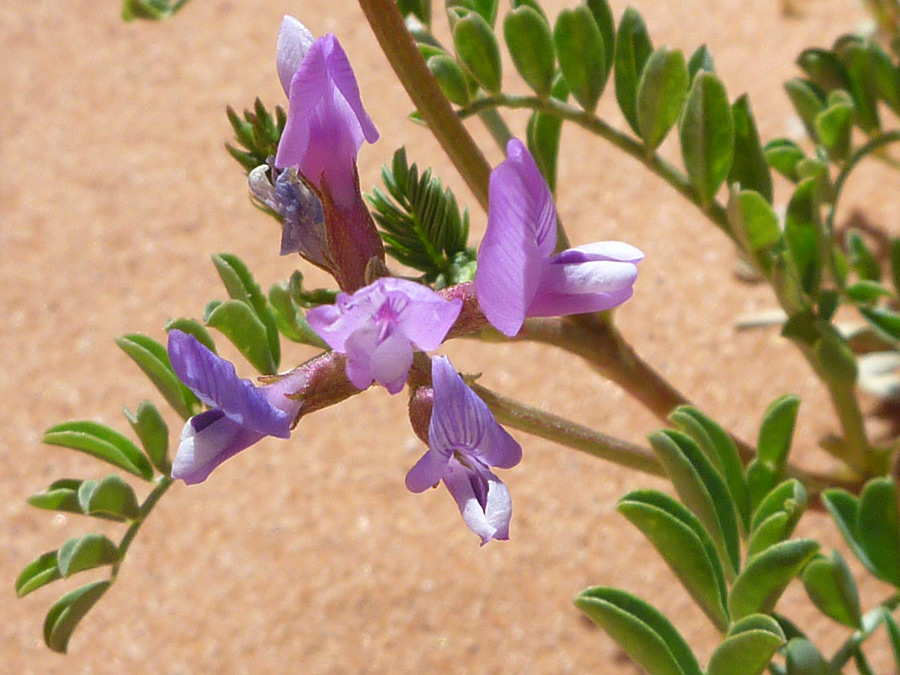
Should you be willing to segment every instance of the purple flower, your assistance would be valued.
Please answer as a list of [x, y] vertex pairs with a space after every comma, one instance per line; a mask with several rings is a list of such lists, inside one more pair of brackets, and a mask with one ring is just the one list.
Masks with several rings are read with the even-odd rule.
[[606, 310], [619, 305], [631, 297], [637, 273], [636, 263], [644, 257], [642, 252], [631, 245], [616, 241], [598, 242], [573, 248], [554, 255], [557, 234], [555, 206], [550, 191], [533, 158], [521, 141], [512, 138], [507, 147], [508, 158], [491, 172], [489, 188], [489, 210], [487, 230], [479, 248], [475, 287], [480, 306], [490, 323], [510, 338], [518, 333], [527, 316], [558, 316]]
[[509, 538], [509, 524], [511, 516], [511, 498], [505, 485], [490, 471], [489, 467], [510, 468], [518, 464], [523, 456], [521, 446], [496, 421], [485, 403], [467, 386], [446, 357], [437, 356], [432, 361], [433, 406], [429, 428], [429, 449], [406, 475], [406, 486], [411, 492], [418, 493], [436, 486], [442, 479], [455, 500], [468, 527], [481, 537], [482, 546], [492, 539], [505, 540]]
[[[336, 37], [331, 33], [311, 42], [311, 33], [295, 19], [285, 16], [279, 37], [277, 53], [277, 70], [289, 97], [289, 107], [286, 125], [280, 140], [275, 160], [276, 168], [296, 168], [307, 185], [315, 191], [324, 211], [324, 249], [315, 261], [332, 273], [343, 290], [353, 291], [365, 285], [365, 270], [372, 257], [384, 260], [383, 244], [360, 193], [356, 160], [363, 141], [374, 143], [378, 138], [378, 132], [363, 106], [354, 73], [347, 57]], [[322, 238], [291, 234], [297, 240]]]
[[210, 409], [191, 418], [183, 428], [180, 444], [173, 464], [171, 476], [188, 484], [203, 482], [218, 465], [267, 436], [286, 438], [290, 436], [292, 423], [300, 408], [302, 402], [288, 397], [305, 383], [306, 375], [296, 371], [257, 389], [249, 380], [238, 378], [234, 366], [205, 347], [193, 336], [178, 330], [171, 330], [168, 339], [168, 357], [176, 374]]
[[[276, 156], [276, 164], [279, 168], [295, 166], [310, 183], [320, 189], [327, 183], [331, 195], [338, 204], [350, 205], [357, 190], [355, 162], [363, 140], [373, 143], [378, 140], [379, 134], [363, 106], [354, 73], [346, 54], [334, 34], [327, 34], [310, 45], [291, 80], [288, 92], [290, 104], [287, 121]], [[292, 39], [285, 34], [284, 24], [279, 39], [278, 67], [280, 78], [296, 61], [296, 55], [302, 53], [303, 38], [295, 37], [301, 47], [290, 50], [282, 44]], [[291, 59], [282, 57], [290, 53]]]
[[384, 277], [350, 295], [340, 292], [334, 305], [324, 305], [308, 310], [307, 319], [314, 331], [335, 351], [347, 354], [346, 375], [358, 389], [365, 389], [375, 380], [393, 394], [399, 392], [403, 387], [413, 360], [413, 350], [428, 351], [436, 349], [443, 341], [459, 314], [462, 306], [462, 300], [447, 301], [424, 285], [396, 278]]

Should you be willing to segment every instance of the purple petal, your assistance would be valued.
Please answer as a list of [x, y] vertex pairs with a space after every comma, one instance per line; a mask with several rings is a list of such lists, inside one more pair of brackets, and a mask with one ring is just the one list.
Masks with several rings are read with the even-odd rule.
[[542, 257], [546, 258], [553, 254], [556, 245], [557, 229], [555, 207], [550, 190], [533, 157], [525, 146], [520, 140], [513, 138], [507, 144], [507, 160], [494, 170], [502, 171], [504, 175], [503, 189], [507, 194], [507, 202], [522, 213], [522, 220], [530, 224]]
[[352, 295], [345, 293], [339, 293], [334, 305], [323, 305], [307, 310], [307, 320], [315, 332], [333, 349], [341, 353], [346, 353], [346, 342], [355, 331], [373, 322], [373, 317], [384, 301], [384, 294], [374, 284], [359, 290]]
[[354, 72], [347, 56], [336, 37], [331, 34], [328, 46], [327, 59], [330, 73], [336, 86], [354, 114], [359, 124], [363, 136], [368, 143], [373, 144], [379, 139], [379, 134], [371, 119], [363, 106]]
[[346, 56], [334, 35], [329, 34], [315, 41], [291, 81], [288, 117], [276, 157], [276, 167], [296, 166], [306, 179], [321, 189], [324, 184], [337, 204], [345, 207], [353, 203], [357, 193], [355, 161], [363, 140], [377, 141], [377, 131], [362, 106], [352, 69]]
[[385, 292], [394, 320], [404, 335], [421, 351], [432, 351], [438, 348], [455, 322], [462, 308], [462, 299], [447, 301], [429, 288], [420, 284], [406, 280], [391, 278], [383, 278], [376, 281]]
[[408, 339], [394, 327], [389, 327], [371, 355], [372, 375], [374, 380], [385, 387], [390, 394], [395, 394], [403, 389], [413, 360], [413, 349]]
[[455, 450], [474, 451], [482, 443], [487, 426], [495, 422], [490, 411], [481, 399], [468, 387], [447, 358], [442, 356], [436, 356], [432, 361], [433, 409], [429, 429], [429, 446], [445, 454]]
[[511, 499], [507, 487], [492, 473], [483, 467], [476, 470], [466, 468], [455, 459], [451, 458], [444, 474], [443, 479], [449, 491], [457, 503], [461, 514], [468, 527], [481, 537], [482, 546], [492, 539], [505, 540], [509, 539], [509, 524], [512, 513]]
[[637, 263], [645, 257], [642, 251], [627, 243], [616, 241], [601, 241], [570, 248], [554, 256], [550, 261], [557, 263], [573, 263], [593, 261], [615, 261]]
[[303, 59], [313, 43], [315, 38], [311, 32], [297, 19], [289, 15], [285, 15], [282, 21], [277, 43], [276, 56], [276, 65], [279, 78], [286, 95], [289, 95], [290, 85], [293, 76], [301, 66]]
[[226, 416], [222, 410], [217, 408], [197, 415], [190, 419], [183, 428], [180, 444], [173, 463], [171, 474], [172, 478], [182, 480], [189, 485], [200, 483], [206, 479], [214, 469], [226, 460], [262, 439], [265, 434], [246, 429]]
[[545, 264], [540, 286], [528, 311], [528, 316], [560, 316], [611, 309], [629, 299], [633, 293], [633, 285], [637, 277], [637, 266], [630, 262], [598, 261], [564, 264], [552, 261]]
[[420, 493], [437, 485], [443, 477], [450, 458], [450, 453], [445, 454], [434, 449], [429, 449], [407, 473], [405, 482], [407, 489], [414, 493]]
[[475, 281], [476, 295], [482, 310], [490, 323], [501, 332], [511, 337], [518, 333], [538, 287], [542, 256], [536, 237], [530, 210], [524, 205], [528, 198], [521, 194], [522, 184], [514, 167], [506, 161], [491, 172], [489, 188], [489, 209], [487, 229], [478, 251], [478, 264]]
[[221, 408], [223, 412], [232, 422], [252, 431], [281, 438], [289, 438], [293, 416], [285, 410], [300, 404], [287, 401], [283, 404], [285, 409], [274, 406], [263, 393], [248, 380], [238, 378], [234, 367], [231, 363], [212, 353], [193, 336], [178, 330], [171, 330], [168, 339], [168, 353], [172, 367], [179, 379], [195, 393], [206, 405]]

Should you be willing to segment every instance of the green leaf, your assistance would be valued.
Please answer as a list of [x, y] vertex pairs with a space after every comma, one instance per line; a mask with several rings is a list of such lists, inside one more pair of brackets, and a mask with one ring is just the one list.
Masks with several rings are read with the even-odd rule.
[[900, 524], [898, 524], [898, 509], [896, 489], [892, 480], [888, 478], [876, 478], [867, 483], [860, 497], [856, 533], [858, 541], [874, 568], [877, 577], [900, 588]]
[[457, 21], [453, 29], [453, 40], [457, 56], [479, 84], [488, 92], [499, 93], [501, 89], [502, 68], [498, 43], [491, 27], [480, 14], [471, 13]]
[[688, 70], [691, 83], [700, 71], [715, 72], [713, 57], [711, 52], [706, 44], [697, 48], [688, 60]]
[[576, 101], [588, 112], [593, 112], [604, 88], [606, 82], [605, 49], [602, 36], [591, 12], [586, 6], [580, 5], [574, 9], [563, 9], [558, 16], [554, 30], [553, 38], [561, 71], [569, 89]]
[[99, 481], [84, 481], [80, 487], [78, 493], [79, 502], [84, 513], [88, 515], [104, 514], [127, 520], [136, 519], [139, 515], [139, 506], [137, 498], [132, 487], [117, 475], [110, 475]]
[[264, 327], [268, 349], [273, 367], [268, 371], [260, 371], [266, 374], [272, 374], [277, 372], [280, 361], [280, 342], [277, 328], [273, 314], [265, 296], [245, 264], [235, 255], [225, 253], [212, 256], [213, 262], [231, 299], [246, 303]]
[[435, 77], [444, 94], [450, 102], [460, 106], [467, 106], [471, 99], [465, 75], [456, 60], [446, 54], [438, 54], [427, 59], [426, 64], [431, 72]]
[[105, 535], [94, 533], [70, 539], [61, 546], [58, 552], [58, 569], [64, 579], [76, 573], [101, 566], [113, 564], [119, 560], [119, 554], [117, 546], [109, 539]]
[[891, 278], [894, 288], [897, 293], [900, 293], [900, 237], [892, 237], [890, 243]]
[[220, 331], [234, 344], [245, 358], [262, 374], [274, 374], [277, 370], [277, 364], [268, 346], [265, 327], [247, 303], [236, 300], [230, 300], [216, 307], [209, 316], [207, 320], [207, 325]]
[[801, 399], [793, 395], [784, 395], [771, 403], [764, 414], [758, 438], [758, 457], [748, 466], [748, 479], [753, 504], [758, 505], [774, 486], [784, 479], [787, 459], [792, 441], [794, 427]]
[[726, 577], [732, 577], [740, 568], [740, 552], [739, 533], [734, 504], [730, 497], [725, 481], [694, 441], [688, 436], [677, 431], [665, 430], [650, 435], [651, 445], [663, 464], [681, 500], [697, 517], [709, 532], [721, 557], [726, 563]]
[[846, 69], [849, 83], [848, 91], [853, 100], [856, 112], [856, 121], [862, 130], [870, 134], [877, 132], [880, 128], [880, 123], [877, 105], [878, 88], [874, 78], [873, 57], [865, 42], [858, 39], [849, 39], [835, 46], [835, 50]]
[[858, 374], [858, 368], [855, 356], [846, 341], [837, 331], [833, 330], [825, 333], [815, 346], [815, 354], [822, 369], [830, 380], [851, 385], [855, 384]]
[[59, 653], [65, 653], [71, 636], [80, 621], [113, 583], [109, 580], [101, 580], [88, 584], [65, 595], [51, 607], [46, 617], [43, 628], [44, 639], [47, 646], [52, 650]]
[[863, 280], [848, 285], [845, 289], [847, 296], [855, 303], [866, 305], [870, 305], [882, 298], [894, 295], [892, 291], [878, 282]]
[[27, 501], [29, 505], [43, 509], [61, 511], [83, 515], [77, 494], [82, 481], [75, 479], [60, 479], [52, 483], [45, 491], [32, 495]]
[[747, 550], [748, 559], [779, 542], [785, 540], [792, 534], [808, 503], [806, 491], [802, 483], [793, 479], [783, 483], [771, 491], [762, 501], [753, 516], [750, 539]]
[[807, 592], [814, 605], [825, 614], [836, 621], [854, 629], [862, 629], [862, 615], [858, 590], [851, 572], [844, 559], [837, 550], [833, 550], [830, 558], [820, 555], [811, 560], [802, 571], [802, 579]]
[[187, 318], [181, 318], [168, 321], [165, 325], [165, 330], [167, 334], [172, 330], [179, 330], [187, 334], [192, 335], [204, 346], [212, 352], [217, 353], [216, 347], [213, 338], [201, 322], [195, 319]]
[[900, 73], [888, 54], [876, 42], [869, 42], [867, 46], [871, 54], [872, 82], [878, 97], [882, 100], [896, 113], [900, 113]]
[[612, 9], [606, 0], [586, 0], [586, 3], [591, 12], [600, 32], [604, 48], [604, 82], [607, 78], [613, 67], [615, 55], [616, 27]]
[[734, 123], [725, 87], [714, 73], [702, 72], [694, 79], [679, 124], [679, 129], [683, 160], [690, 180], [705, 207], [711, 204], [719, 187], [729, 174], [734, 154]]
[[90, 421], [71, 421], [49, 428], [41, 441], [47, 444], [74, 449], [93, 456], [147, 480], [151, 480], [153, 476], [153, 469], [146, 457], [136, 445], [127, 438], [106, 426]]
[[781, 240], [782, 233], [777, 214], [763, 196], [752, 190], [738, 190], [737, 185], [733, 185], [729, 191], [729, 201], [727, 207], [730, 228], [737, 238], [753, 258], [762, 273], [768, 273], [773, 268], [773, 259], [770, 252]]
[[805, 127], [809, 135], [814, 141], [818, 141], [817, 132], [815, 126], [815, 119], [825, 106], [825, 94], [820, 88], [805, 80], [794, 78], [786, 82], [784, 86], [793, 105]]
[[43, 554], [26, 566], [18, 576], [15, 585], [17, 597], [21, 598], [45, 585], [61, 578], [57, 565], [57, 551], [54, 550]]
[[196, 396], [180, 382], [171, 367], [166, 348], [151, 338], [140, 334], [128, 334], [116, 339], [116, 343], [135, 362], [154, 384], [172, 408], [185, 420], [192, 416], [200, 408], [200, 403]]
[[649, 151], [653, 151], [660, 145], [680, 114], [689, 87], [689, 76], [684, 56], [682, 51], [661, 47], [651, 54], [645, 65], [639, 81], [637, 96], [637, 115], [640, 134]]
[[[834, 92], [829, 98], [829, 106], [817, 115], [814, 122], [818, 137], [821, 143], [827, 150], [833, 160], [845, 160], [849, 154], [851, 145], [851, 135], [854, 117], [854, 109], [852, 101], [844, 92]], [[837, 94], [844, 94], [841, 96], [834, 96]]]
[[708, 664], [707, 675], [757, 675], [765, 669], [777, 651], [785, 642], [784, 634], [776, 622], [766, 615], [750, 615], [734, 625], [730, 631], [728, 636], [714, 651]]
[[635, 9], [627, 7], [620, 20], [616, 39], [615, 56], [615, 70], [614, 74], [616, 95], [619, 106], [629, 124], [636, 134], [640, 134], [637, 113], [637, 94], [639, 81], [645, 64], [653, 49], [647, 28], [640, 14]]
[[883, 608], [882, 613], [884, 620], [896, 665], [900, 669], [900, 628], [896, 620], [888, 609]]
[[432, 17], [431, 4], [431, 0], [397, 0], [397, 6], [403, 16], [413, 15], [426, 27], [430, 29]]
[[861, 314], [874, 329], [876, 333], [885, 338], [892, 341], [900, 341], [900, 314], [891, 310], [881, 307], [865, 307], [861, 306], [857, 308]]
[[803, 289], [810, 297], [815, 298], [821, 285], [824, 266], [822, 258], [822, 236], [820, 230], [819, 204], [816, 195], [816, 178], [808, 178], [800, 183], [789, 203], [785, 219], [784, 236]]
[[743, 526], [745, 530], [749, 530], [750, 514], [750, 495], [740, 456], [733, 441], [726, 431], [713, 420], [695, 408], [688, 406], [680, 406], [669, 415], [669, 419], [683, 431], [691, 436], [723, 475]]
[[549, 25], [544, 17], [529, 7], [521, 7], [510, 12], [504, 20], [504, 37], [510, 54], [516, 68], [525, 81], [539, 96], [544, 97], [549, 95], [552, 87], [555, 69], [555, 57], [553, 37]]
[[647, 537], [674, 572], [690, 595], [718, 629], [723, 632], [728, 628], [729, 620], [725, 605], [726, 589], [723, 569], [714, 544], [709, 534], [697, 518], [678, 502], [664, 494], [654, 491], [633, 491], [620, 500], [617, 509], [637, 527]]
[[786, 675], [831, 675], [828, 665], [824, 658], [812, 642], [804, 638], [793, 638], [788, 643], [785, 650], [786, 664]]
[[143, 401], [138, 407], [135, 414], [125, 407], [124, 413], [140, 441], [146, 454], [155, 468], [163, 474], [168, 474], [171, 464], [168, 455], [169, 444], [168, 427], [155, 405], [149, 401]]
[[868, 246], [859, 231], [855, 229], [851, 229], [847, 231], [846, 240], [846, 245], [849, 256], [849, 263], [861, 280], [878, 281], [881, 279], [881, 268], [879, 263], [874, 254]]
[[774, 607], [789, 583], [819, 549], [819, 544], [813, 540], [797, 539], [779, 543], [756, 555], [747, 565], [734, 582], [728, 600], [728, 608], [734, 621], [755, 613], [769, 613]]
[[751, 110], [748, 96], [745, 94], [738, 98], [731, 107], [734, 126], [734, 151], [733, 160], [727, 178], [729, 184], [738, 183], [743, 191], [752, 190], [760, 194], [768, 204], [772, 204], [773, 190], [771, 172], [758, 133], [755, 121]]
[[690, 648], [671, 623], [660, 612], [644, 601], [622, 590], [604, 587], [594, 587], [581, 592], [575, 599], [575, 605], [610, 635], [634, 661], [650, 675], [701, 675], [699, 664]]
[[[474, 260], [474, 252], [467, 249], [469, 223], [467, 210], [461, 213], [451, 190], [446, 190], [428, 168], [420, 175], [416, 164], [408, 165], [405, 149], [401, 148], [394, 154], [391, 167], [382, 167], [382, 179], [389, 195], [376, 188], [367, 198], [374, 208], [374, 216], [386, 245], [386, 252], [403, 264], [423, 272], [428, 283], [436, 283], [442, 277], [446, 286], [464, 281], [456, 274], [464, 268], [466, 260]], [[332, 297], [316, 297], [316, 293], [294, 293], [296, 272], [290, 286], [295, 301], [302, 306], [334, 301]]]
[[[526, 138], [528, 147], [550, 188], [551, 192], [555, 192], [558, 155], [562, 124], [562, 120], [555, 116], [534, 111], [530, 117], [527, 127]], [[564, 79], [561, 75], [556, 78], [551, 93], [554, 98], [564, 102], [568, 97], [569, 92]]]
[[845, 540], [855, 555], [872, 574], [876, 574], [875, 568], [859, 541], [858, 532], [859, 499], [845, 490], [835, 489], [823, 491], [822, 501], [827, 510], [834, 520]]
[[849, 86], [849, 79], [846, 70], [838, 57], [833, 52], [817, 48], [813, 48], [802, 51], [796, 62], [805, 72], [813, 83], [827, 93], [835, 89], [847, 90]]
[[805, 158], [805, 154], [799, 146], [790, 139], [775, 139], [766, 144], [764, 152], [767, 162], [780, 173], [790, 180], [796, 182], [800, 179], [797, 170], [798, 164]]
[[273, 284], [269, 292], [269, 301], [274, 313], [279, 330], [288, 339], [298, 343], [307, 344], [327, 349], [327, 345], [315, 332], [310, 326], [304, 314], [293, 300], [286, 284]]

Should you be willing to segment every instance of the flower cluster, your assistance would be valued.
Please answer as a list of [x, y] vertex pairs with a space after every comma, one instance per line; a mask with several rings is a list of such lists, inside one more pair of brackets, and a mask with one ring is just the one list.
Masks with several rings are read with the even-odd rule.
[[[345, 377], [360, 391], [376, 382], [395, 395], [406, 385], [416, 352], [436, 351], [459, 318], [464, 302], [458, 297], [449, 301], [421, 283], [385, 276], [365, 285], [370, 258], [383, 259], [383, 248], [360, 198], [355, 158], [364, 140], [377, 140], [377, 131], [363, 108], [353, 70], [333, 34], [317, 39], [295, 19], [285, 16], [278, 44], [277, 71], [290, 100], [288, 119], [275, 162], [282, 171], [273, 193], [259, 192], [283, 208], [286, 226], [283, 244], [332, 273], [342, 289], [333, 305], [316, 306], [306, 314], [310, 326], [336, 352], [345, 355]], [[475, 294], [486, 319], [503, 334], [514, 336], [528, 316], [562, 315], [610, 309], [630, 298], [642, 252], [622, 242], [598, 242], [556, 253], [556, 214], [551, 194], [531, 155], [519, 140], [508, 144], [508, 158], [491, 173], [487, 232], [479, 250]], [[446, 357], [434, 356], [430, 373], [418, 372], [411, 394], [411, 421], [424, 410], [429, 449], [407, 474], [406, 486], [417, 493], [443, 482], [457, 503], [466, 524], [485, 542], [508, 538], [511, 509], [510, 493], [490, 468], [511, 468], [522, 460], [522, 447], [497, 423], [485, 402], [468, 386]], [[192, 336], [173, 329], [169, 337], [169, 357], [177, 375], [211, 409], [192, 418], [185, 427], [171, 475], [188, 483], [202, 482], [223, 461], [268, 435], [286, 439], [301, 410], [309, 376], [301, 369], [266, 381], [262, 387], [238, 378], [233, 365], [209, 351]], [[311, 190], [321, 203], [322, 213], [304, 206], [305, 217], [293, 217], [308, 200], [303, 190]]]

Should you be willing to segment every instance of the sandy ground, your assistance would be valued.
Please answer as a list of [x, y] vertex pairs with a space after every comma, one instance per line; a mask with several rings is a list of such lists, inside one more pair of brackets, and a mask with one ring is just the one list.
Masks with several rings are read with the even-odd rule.
[[[249, 206], [242, 172], [221, 148], [230, 135], [223, 108], [283, 100], [272, 61], [281, 14], [294, 12], [317, 33], [337, 32], [357, 70], [362, 96], [383, 138], [359, 156], [362, 184], [369, 188], [396, 147], [406, 143], [411, 159], [433, 166], [465, 203], [474, 203], [432, 138], [404, 118], [411, 107], [353, 1], [199, 0], [166, 25], [122, 24], [117, 2], [0, 0], [0, 102], [0, 302], [1, 522], [0, 664], [9, 673], [288, 673], [387, 672], [529, 673], [636, 672], [607, 637], [580, 617], [570, 598], [593, 584], [625, 586], [679, 619], [680, 629], [705, 661], [716, 641], [711, 628], [648, 545], [614, 510], [615, 500], [631, 489], [665, 484], [520, 434], [526, 455], [520, 467], [504, 474], [515, 504], [511, 541], [480, 548], [443, 489], [413, 496], [402, 485], [405, 472], [424, 449], [404, 422], [405, 399], [376, 389], [304, 420], [290, 442], [267, 441], [229, 462], [201, 487], [174, 486], [147, 522], [112, 590], [78, 629], [66, 658], [50, 653], [41, 642], [43, 614], [61, 593], [90, 577], [54, 584], [18, 602], [12, 593], [14, 577], [36, 555], [97, 527], [95, 523], [32, 509], [24, 499], [62, 476], [99, 478], [109, 472], [96, 461], [39, 443], [43, 429], [70, 418], [90, 418], [127, 431], [120, 410], [156, 393], [112, 340], [124, 332], [143, 331], [161, 340], [167, 318], [200, 315], [207, 299], [223, 297], [209, 254], [229, 250], [247, 261], [264, 287], [289, 275], [298, 260], [278, 258], [276, 226]], [[560, 211], [575, 243], [624, 238], [647, 252], [635, 298], [619, 312], [621, 329], [644, 357], [707, 412], [750, 441], [767, 402], [786, 391], [803, 396], [797, 457], [809, 467], [828, 464], [813, 440], [831, 429], [827, 403], [808, 368], [774, 330], [735, 332], [736, 317], [775, 306], [767, 290], [734, 281], [730, 243], [664, 184], [602, 142], [567, 128], [560, 171]], [[864, 19], [850, 0], [815, 0], [798, 19], [785, 19], [776, 0], [686, 0], [668, 3], [636, 0], [655, 41], [689, 51], [707, 41], [732, 98], [749, 91], [764, 139], [793, 132], [797, 126], [779, 83], [796, 73], [792, 60], [805, 45], [826, 44]], [[553, 348], [460, 342], [444, 349], [465, 371], [484, 371], [488, 386], [638, 443], [659, 423], [620, 391]], [[875, 222], [890, 224], [886, 196], [900, 188], [896, 177], [863, 170], [851, 185], [845, 207], [870, 199]], [[823, 517], [810, 514], [800, 528], [834, 546], [838, 539]], [[845, 635], [819, 615], [808, 615], [810, 633], [825, 642]], [[803, 617], [803, 590], [792, 586], [780, 608]], [[600, 108], [614, 123], [623, 124], [608, 90]], [[284, 364], [309, 358], [311, 351], [288, 344]], [[885, 591], [869, 581], [862, 588], [869, 603]], [[473, 206], [473, 231], [482, 232], [485, 214]], [[476, 127], [495, 164], [501, 155]], [[677, 147], [669, 141], [662, 151], [677, 159]], [[523, 89], [507, 67], [508, 87]]]

